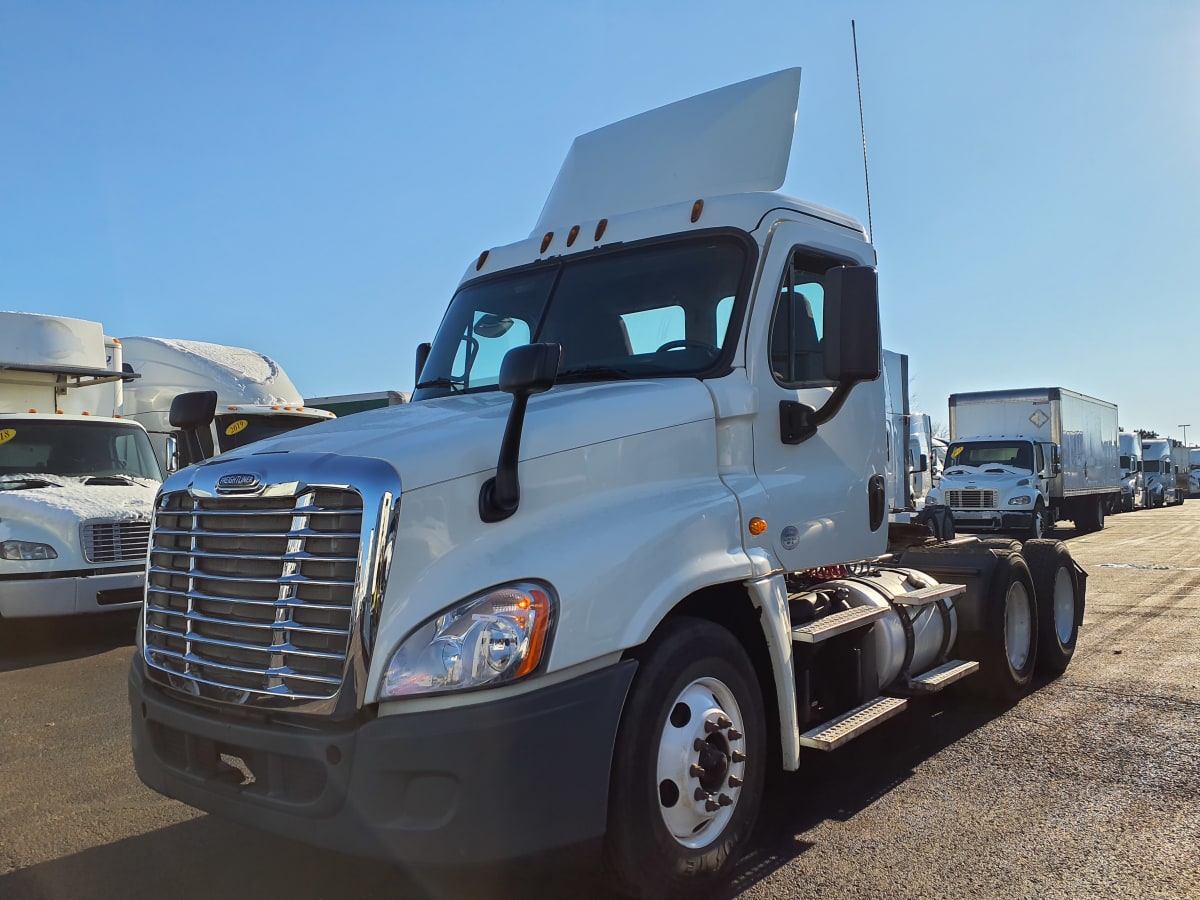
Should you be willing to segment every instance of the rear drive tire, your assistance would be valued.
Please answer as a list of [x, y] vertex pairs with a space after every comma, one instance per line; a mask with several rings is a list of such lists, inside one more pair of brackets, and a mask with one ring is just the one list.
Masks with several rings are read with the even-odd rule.
[[761, 690], [749, 657], [729, 631], [709, 621], [680, 617], [666, 622], [639, 654], [642, 661], [623, 714], [614, 752], [604, 863], [616, 889], [631, 896], [650, 898], [693, 897], [709, 893], [729, 876], [751, 836], [761, 800], [768, 755], [766, 726]]
[[1024, 555], [1033, 580], [1038, 611], [1038, 646], [1036, 667], [1039, 672], [1058, 675], [1065, 671], [1074, 653], [1084, 610], [1084, 602], [1074, 562], [1066, 545], [1058, 541], [1042, 540], [1025, 543]]
[[980, 675], [968, 683], [985, 696], [1002, 701], [1015, 701], [1027, 693], [1031, 685], [1037, 656], [1038, 615], [1035, 589], [1028, 565], [1019, 553], [997, 551], [997, 562], [988, 590], [983, 617], [983, 632], [974, 636], [970, 643], [977, 654], [981, 667]]

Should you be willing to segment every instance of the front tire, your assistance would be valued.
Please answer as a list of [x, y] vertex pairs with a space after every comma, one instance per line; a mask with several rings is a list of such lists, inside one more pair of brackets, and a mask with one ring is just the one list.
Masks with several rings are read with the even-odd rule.
[[1036, 502], [1032, 517], [1031, 524], [1026, 536], [1031, 540], [1038, 540], [1044, 537], [1046, 530], [1046, 510], [1043, 501], [1039, 498]]
[[1065, 671], [1074, 653], [1084, 610], [1084, 601], [1075, 566], [1068, 549], [1063, 542], [1045, 540], [1028, 542], [1025, 546], [1024, 555], [1033, 580], [1038, 611], [1038, 636], [1037, 671], [1058, 676]]
[[712, 890], [728, 877], [751, 836], [760, 805], [767, 762], [767, 733], [761, 690], [749, 657], [729, 631], [709, 621], [682, 617], [668, 621], [638, 654], [641, 660], [621, 722], [614, 754], [604, 861], [615, 888], [636, 898], [692, 897]]

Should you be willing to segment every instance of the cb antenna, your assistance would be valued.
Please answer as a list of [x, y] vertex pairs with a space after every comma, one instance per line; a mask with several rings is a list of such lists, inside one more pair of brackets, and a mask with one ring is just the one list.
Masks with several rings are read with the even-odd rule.
[[869, 181], [869, 173], [867, 159], [867, 145], [863, 109], [860, 72], [856, 34], [855, 22], [852, 18], [852, 40], [853, 44], [858, 101], [860, 117], [860, 129], [862, 138], [864, 173], [868, 218], [868, 238], [873, 241], [873, 225], [871, 207]]

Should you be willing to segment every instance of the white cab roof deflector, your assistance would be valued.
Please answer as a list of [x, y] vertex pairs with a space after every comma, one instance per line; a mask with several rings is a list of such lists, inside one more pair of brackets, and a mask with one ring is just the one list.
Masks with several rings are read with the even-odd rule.
[[554, 228], [645, 209], [731, 193], [778, 190], [784, 182], [794, 134], [801, 69], [793, 68], [731, 85], [649, 111], [577, 137], [570, 148], [535, 227], [534, 237]]

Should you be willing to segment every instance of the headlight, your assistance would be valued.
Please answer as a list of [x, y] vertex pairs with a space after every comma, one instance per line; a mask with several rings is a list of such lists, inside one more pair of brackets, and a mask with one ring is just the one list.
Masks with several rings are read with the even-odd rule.
[[1029, 505], [1031, 502], [1031, 497], [1027, 496], [1012, 497], [1008, 502], [1009, 505], [1020, 506]]
[[46, 544], [16, 540], [0, 541], [0, 558], [8, 560], [44, 560], [57, 558], [58, 554], [52, 546]]
[[535, 671], [546, 655], [558, 601], [548, 586], [530, 582], [519, 582], [492, 589], [426, 622], [402, 642], [390, 659], [380, 692], [380, 700], [488, 686], [511, 682]]

